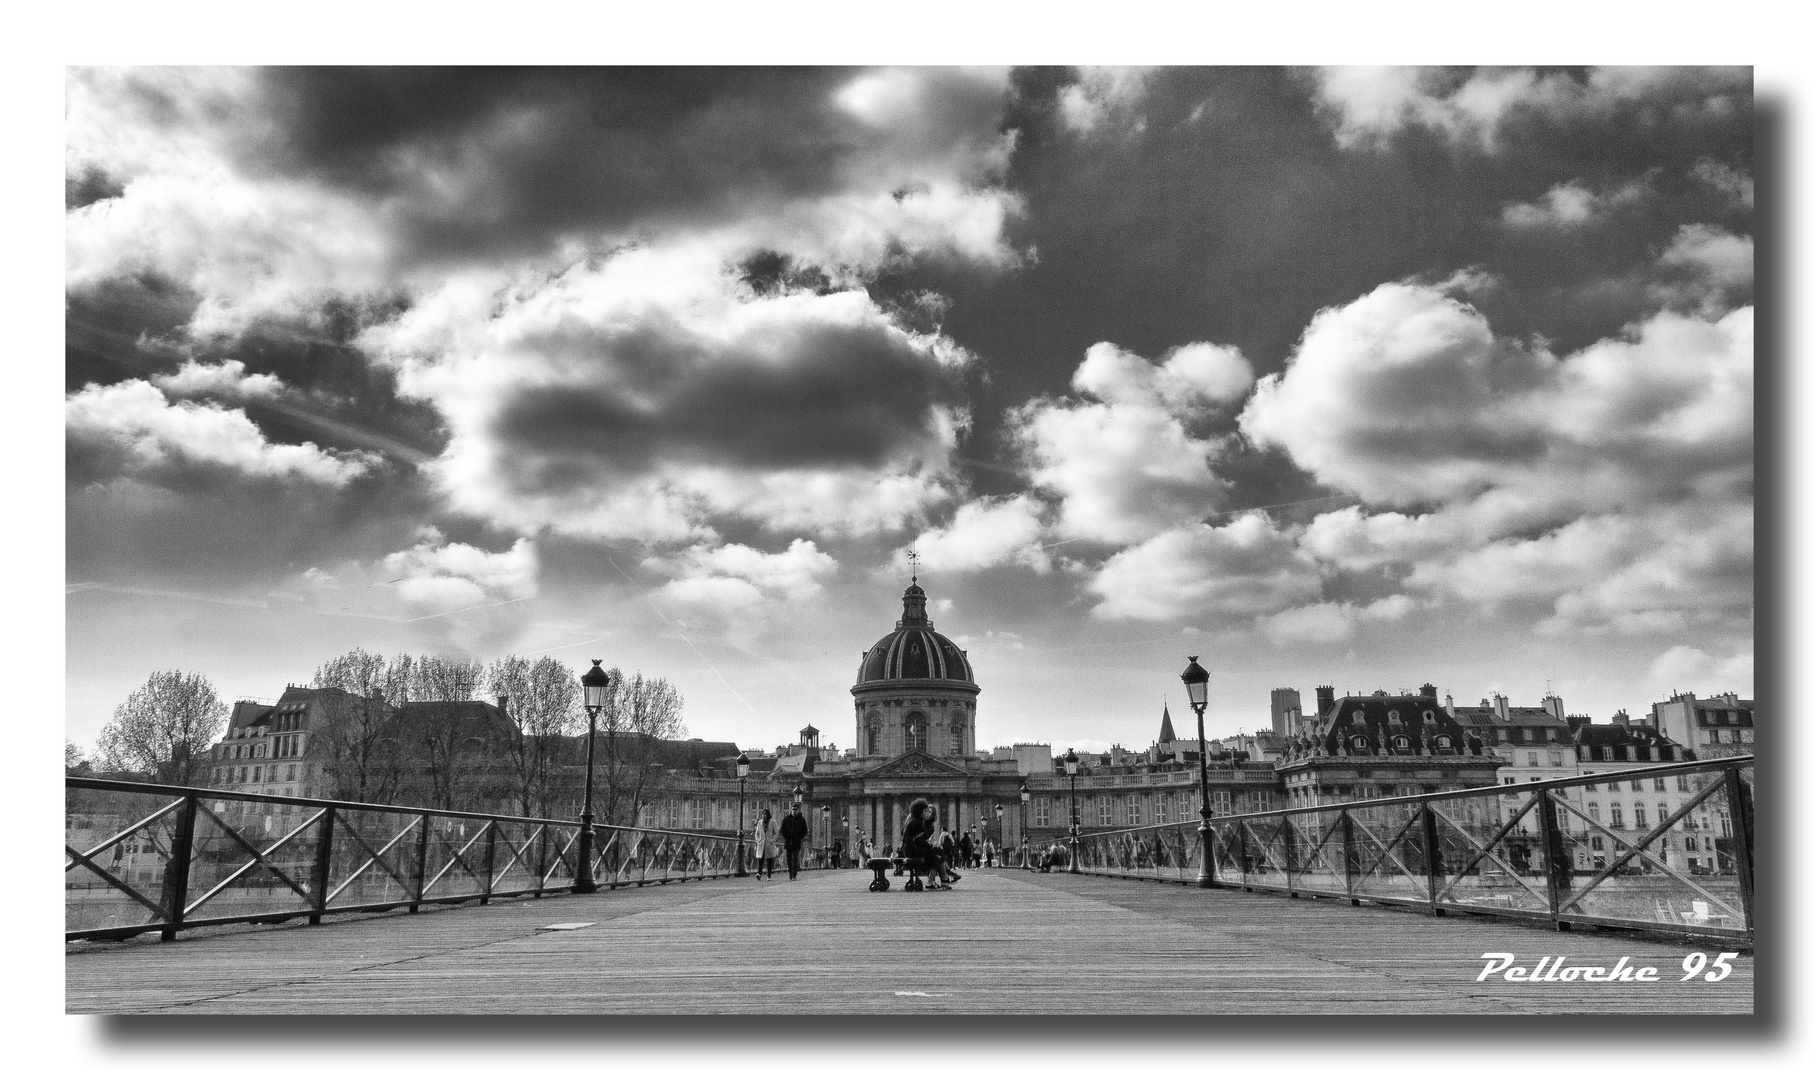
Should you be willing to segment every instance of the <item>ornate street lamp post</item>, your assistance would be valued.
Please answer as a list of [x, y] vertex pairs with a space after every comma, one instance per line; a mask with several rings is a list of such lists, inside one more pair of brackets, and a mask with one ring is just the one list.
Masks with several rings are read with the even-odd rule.
[[601, 661], [595, 658], [590, 669], [581, 678], [585, 706], [589, 719], [584, 788], [584, 801], [577, 844], [577, 861], [573, 889], [577, 893], [593, 893], [597, 888], [593, 874], [593, 833], [594, 827], [593, 796], [595, 733], [598, 713], [607, 703], [611, 677], [600, 667]]
[[823, 841], [822, 850], [831, 856], [832, 840], [831, 817], [831, 806], [824, 803], [821, 807]]
[[998, 835], [996, 844], [998, 855], [998, 861], [1002, 864], [1003, 859], [1004, 839], [1005, 841], [1003, 820], [1004, 808], [1001, 802], [994, 804], [994, 815], [996, 822]]
[[1200, 762], [1200, 783], [1202, 798], [1200, 834], [1202, 863], [1197, 880], [1198, 888], [1215, 888], [1213, 831], [1211, 824], [1212, 813], [1208, 780], [1208, 756], [1204, 728], [1204, 712], [1207, 702], [1208, 672], [1197, 663], [1197, 656], [1190, 656], [1190, 663], [1180, 676], [1187, 690], [1189, 702], [1196, 714], [1197, 720]]
[[1070, 797], [1071, 823], [1069, 832], [1070, 840], [1070, 873], [1079, 873], [1079, 823], [1076, 784], [1079, 760], [1071, 747], [1064, 759], [1065, 770], [1070, 782]]
[[1029, 818], [1028, 814], [1031, 795], [1027, 782], [1020, 784], [1020, 799], [1022, 806], [1022, 827], [1020, 831], [1020, 844], [1025, 868], [1029, 868], [1028, 833]]
[[739, 781], [740, 795], [738, 821], [738, 832], [736, 838], [735, 876], [740, 877], [748, 876], [743, 850], [745, 836], [744, 827], [746, 799], [745, 795], [747, 779], [750, 771], [750, 759], [742, 751], [736, 762], [736, 774]]

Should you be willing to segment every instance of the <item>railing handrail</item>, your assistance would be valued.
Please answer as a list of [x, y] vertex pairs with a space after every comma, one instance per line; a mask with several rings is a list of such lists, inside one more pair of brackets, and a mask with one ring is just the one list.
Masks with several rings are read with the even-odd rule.
[[[1515, 784], [1496, 784], [1407, 795], [1294, 807], [1240, 814], [1215, 815], [1210, 821], [1221, 822], [1272, 818], [1295, 814], [1305, 814], [1428, 802], [1437, 800], [1503, 794], [1514, 795], [1540, 790], [1581, 787], [1591, 783], [1606, 783], [1611, 778], [1638, 779], [1751, 766], [1755, 755], [1749, 754], [1618, 770]], [[1080, 837], [1102, 837], [1185, 825], [1198, 828], [1198, 814], [1186, 821], [1107, 829], [1081, 830]]]
[[[296, 796], [280, 796], [260, 793], [83, 777], [66, 776], [66, 789], [73, 788], [166, 796], [170, 798], [231, 799], [264, 803], [421, 816], [425, 814], [486, 822], [507, 822], [536, 825], [569, 827], [577, 825], [577, 818], [541, 818], [499, 813], [451, 810], [402, 804], [380, 804]], [[650, 831], [709, 839], [729, 839], [738, 833], [725, 834], [653, 825], [615, 825], [595, 823], [595, 831]]]

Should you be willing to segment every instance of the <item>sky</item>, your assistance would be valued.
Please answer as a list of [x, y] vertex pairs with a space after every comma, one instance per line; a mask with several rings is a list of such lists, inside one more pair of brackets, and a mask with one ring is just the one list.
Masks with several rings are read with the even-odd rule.
[[667, 677], [682, 691], [690, 734], [770, 748], [811, 723], [846, 748], [858, 655], [893, 626], [914, 548], [936, 627], [968, 649], [980, 686], [977, 744], [1148, 745], [1167, 702], [1179, 730], [1190, 716], [1177, 675], [1192, 653], [1212, 672], [1209, 736], [1266, 726], [1271, 687], [1393, 692], [1429, 681], [1468, 704], [1499, 691], [1526, 705], [1550, 691], [1599, 721], [1681, 691], [1754, 693], [1753, 100], [1749, 69], [900, 68], [896, 69], [69, 69], [65, 91], [66, 733], [88, 747], [118, 702], [157, 668], [203, 672], [226, 698], [272, 698], [344, 650], [554, 655]]

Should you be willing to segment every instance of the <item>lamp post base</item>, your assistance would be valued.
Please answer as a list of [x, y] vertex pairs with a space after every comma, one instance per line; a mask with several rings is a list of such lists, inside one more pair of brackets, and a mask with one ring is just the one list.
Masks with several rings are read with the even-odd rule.
[[580, 831], [577, 841], [577, 856], [576, 871], [572, 891], [578, 894], [591, 894], [598, 890], [593, 875], [593, 816], [591, 811], [582, 814]]
[[743, 877], [750, 876], [746, 866], [746, 862], [743, 853], [743, 848], [741, 844], [736, 853], [734, 873], [734, 877]]
[[1204, 819], [1199, 829], [1201, 845], [1201, 864], [1196, 881], [1197, 888], [1210, 889], [1220, 887], [1214, 873], [1214, 854], [1213, 831], [1209, 821]]

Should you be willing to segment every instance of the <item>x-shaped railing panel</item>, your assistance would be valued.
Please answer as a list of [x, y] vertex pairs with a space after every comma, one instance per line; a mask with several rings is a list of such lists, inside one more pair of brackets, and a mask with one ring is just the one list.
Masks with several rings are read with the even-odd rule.
[[183, 908], [185, 918], [256, 867], [262, 868], [306, 901], [311, 899], [309, 890], [296, 882], [270, 859], [270, 855], [319, 822], [331, 811], [326, 808], [309, 817], [269, 846], [262, 849], [247, 839], [206, 805], [198, 803], [197, 811], [214, 822], [226, 836], [252, 855], [251, 859], [226, 875], [210, 889]]

